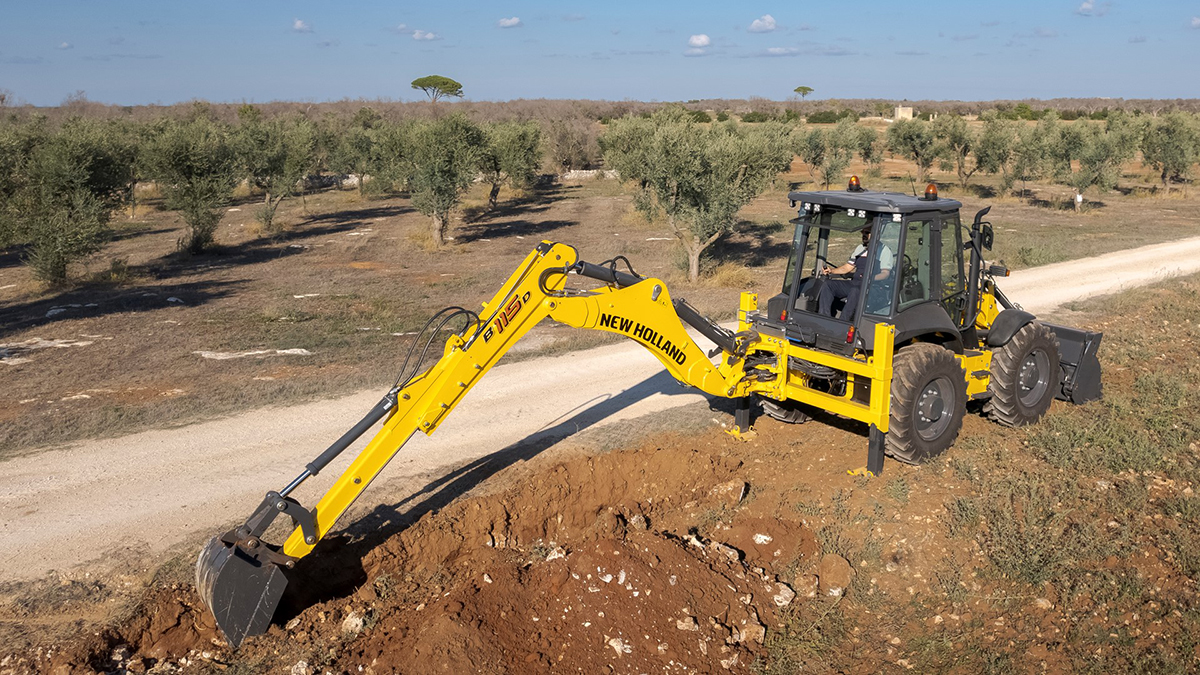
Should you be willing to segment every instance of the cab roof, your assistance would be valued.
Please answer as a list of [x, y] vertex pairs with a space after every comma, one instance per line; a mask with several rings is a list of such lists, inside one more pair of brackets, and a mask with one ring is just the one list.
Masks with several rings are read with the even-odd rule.
[[931, 211], [950, 212], [960, 211], [962, 205], [959, 201], [948, 199], [927, 200], [904, 193], [864, 190], [856, 192], [831, 190], [806, 192], [794, 191], [787, 194], [790, 200], [797, 203], [810, 203], [844, 209], [854, 209], [878, 212], [906, 214]]

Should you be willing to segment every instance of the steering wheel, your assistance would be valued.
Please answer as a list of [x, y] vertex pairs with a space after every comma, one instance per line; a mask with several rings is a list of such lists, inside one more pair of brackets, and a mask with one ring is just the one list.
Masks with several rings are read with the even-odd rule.
[[904, 254], [903, 259], [901, 277], [902, 291], [902, 298], [912, 298], [922, 295], [921, 285], [917, 275], [917, 268], [912, 262], [909, 254]]

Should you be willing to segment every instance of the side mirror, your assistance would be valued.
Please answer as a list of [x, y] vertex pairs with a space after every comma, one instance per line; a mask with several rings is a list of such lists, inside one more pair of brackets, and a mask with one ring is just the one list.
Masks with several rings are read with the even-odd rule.
[[992, 226], [990, 223], [984, 223], [982, 227], [981, 242], [984, 249], [989, 251], [992, 250], [994, 239], [994, 234]]

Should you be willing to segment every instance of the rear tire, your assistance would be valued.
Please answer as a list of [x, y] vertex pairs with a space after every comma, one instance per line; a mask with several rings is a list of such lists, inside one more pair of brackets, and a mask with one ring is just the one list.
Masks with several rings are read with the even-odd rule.
[[796, 401], [776, 401], [772, 399], [762, 398], [760, 400], [764, 413], [776, 420], [791, 424], [804, 424], [812, 419], [806, 406]]
[[1045, 415], [1061, 384], [1059, 343], [1052, 331], [1039, 322], [1034, 321], [1026, 325], [1004, 345], [993, 352], [988, 390], [991, 395], [984, 407], [985, 414], [997, 423], [1011, 427], [1020, 427], [1035, 423]]
[[889, 427], [885, 437], [885, 451], [889, 456], [906, 463], [915, 464], [927, 461], [939, 455], [952, 445], [960, 431], [965, 413], [966, 393], [965, 375], [958, 362], [950, 351], [937, 345], [926, 343], [918, 343], [901, 348], [894, 357]]

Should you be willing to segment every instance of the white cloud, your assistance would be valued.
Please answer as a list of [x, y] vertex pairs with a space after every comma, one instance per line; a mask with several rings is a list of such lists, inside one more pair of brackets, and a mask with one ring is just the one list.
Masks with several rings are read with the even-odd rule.
[[799, 54], [800, 50], [795, 47], [771, 47], [766, 49], [765, 54], [767, 56], [791, 56]]
[[1195, 16], [1191, 18], [1190, 24], [1191, 28], [1196, 29], [1200, 29], [1200, 16]]
[[412, 36], [414, 40], [423, 41], [429, 41], [438, 39], [439, 36], [434, 33], [418, 29], [413, 31]]
[[292, 29], [294, 32], [301, 33], [312, 33], [313, 31], [311, 24], [299, 18], [295, 18], [293, 22]]
[[693, 48], [701, 48], [708, 47], [711, 43], [709, 36], [705, 34], [698, 34], [694, 35], [691, 35], [688, 40], [688, 45]]
[[65, 41], [58, 45], [57, 49], [62, 50], [68, 50], [73, 48], [72, 44]]
[[498, 27], [503, 28], [521, 27], [523, 24], [519, 17], [514, 16], [510, 18], [501, 18], [497, 23]]
[[771, 15], [767, 14], [759, 18], [754, 20], [750, 25], [748, 30], [751, 32], [760, 33], [770, 32], [776, 30], [777, 26], [775, 19]]
[[684, 51], [684, 56], [691, 57], [698, 57], [707, 55], [707, 51], [702, 48], [690, 48]]
[[1096, 0], [1083, 0], [1075, 12], [1079, 16], [1094, 16], [1098, 17], [1103, 16], [1111, 9], [1111, 2], [1103, 2], [1097, 3]]

